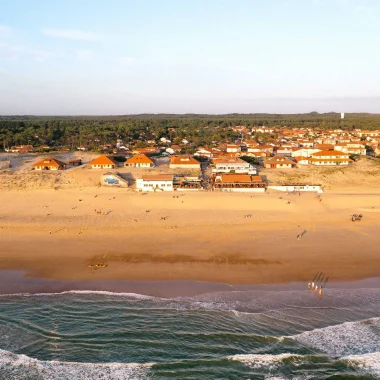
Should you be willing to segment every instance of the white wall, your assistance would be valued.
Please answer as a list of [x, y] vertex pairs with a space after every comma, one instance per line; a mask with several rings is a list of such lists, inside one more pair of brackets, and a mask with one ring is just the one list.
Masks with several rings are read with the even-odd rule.
[[173, 191], [173, 182], [171, 181], [145, 181], [142, 179], [137, 179], [136, 182], [136, 190], [151, 191]]
[[322, 193], [323, 191], [321, 187], [322, 186], [313, 185], [297, 186], [293, 185], [285, 186], [287, 185], [283, 186], [268, 186], [268, 189], [271, 189], [286, 192], [294, 192], [292, 191], [301, 192], [315, 192]]

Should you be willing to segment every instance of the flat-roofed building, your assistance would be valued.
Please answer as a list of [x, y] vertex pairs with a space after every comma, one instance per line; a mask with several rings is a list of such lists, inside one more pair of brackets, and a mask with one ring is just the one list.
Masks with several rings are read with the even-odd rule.
[[213, 173], [227, 173], [248, 174], [257, 174], [257, 171], [255, 167], [249, 163], [239, 158], [229, 158], [219, 157], [221, 158], [214, 159], [213, 162], [215, 166], [212, 170]]
[[155, 175], [143, 175], [141, 179], [136, 179], [136, 190], [141, 191], [173, 191], [173, 175], [165, 174], [157, 174]]

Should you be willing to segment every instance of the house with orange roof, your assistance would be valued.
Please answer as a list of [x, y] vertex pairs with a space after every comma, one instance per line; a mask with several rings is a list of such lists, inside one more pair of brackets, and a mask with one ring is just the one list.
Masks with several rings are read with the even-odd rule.
[[141, 179], [136, 179], [136, 190], [141, 191], [173, 191], [173, 175], [165, 174], [157, 174], [155, 175], [143, 175]]
[[134, 156], [133, 156], [126, 161], [125, 164], [126, 167], [153, 167], [155, 164], [155, 162], [144, 154], [139, 154]]
[[200, 162], [195, 159], [189, 155], [177, 155], [170, 157], [170, 163], [169, 167], [172, 169], [180, 168], [183, 169], [199, 169], [200, 171]]
[[64, 170], [66, 167], [66, 163], [57, 159], [56, 159], [48, 157], [34, 164], [33, 167], [34, 170], [45, 171], [49, 171], [48, 170], [52, 171], [59, 170]]
[[268, 158], [264, 158], [263, 162], [263, 166], [266, 168], [279, 169], [290, 169], [296, 167], [296, 163], [288, 158], [282, 155], [272, 157]]
[[88, 163], [89, 166], [93, 169], [113, 169], [118, 166], [117, 162], [111, 157], [109, 156], [104, 155], [100, 156]]
[[309, 160], [310, 165], [323, 166], [338, 166], [347, 165], [352, 161], [349, 159], [349, 155], [350, 154], [334, 150], [324, 150], [313, 154]]

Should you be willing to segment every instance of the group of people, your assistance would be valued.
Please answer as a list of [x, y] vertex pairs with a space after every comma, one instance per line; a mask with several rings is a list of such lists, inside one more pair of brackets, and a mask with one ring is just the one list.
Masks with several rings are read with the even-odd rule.
[[315, 291], [319, 296], [321, 298], [323, 293], [323, 289], [322, 285], [319, 285], [319, 287], [316, 283], [312, 282], [309, 282], [308, 285], [308, 290]]
[[318, 272], [314, 277], [313, 280], [308, 283], [308, 290], [317, 293], [320, 299], [322, 298], [324, 288], [326, 285], [329, 277], [326, 278], [322, 287], [322, 284], [325, 277], [323, 273], [322, 272]]

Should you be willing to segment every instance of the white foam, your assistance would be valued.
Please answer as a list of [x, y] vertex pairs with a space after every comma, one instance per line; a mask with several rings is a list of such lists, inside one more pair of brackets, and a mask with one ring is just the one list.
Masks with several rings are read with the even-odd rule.
[[0, 373], [3, 375], [8, 375], [8, 378], [36, 378], [50, 380], [56, 379], [63, 380], [71, 380], [75, 379], [88, 380], [104, 380], [108, 379], [117, 380], [129, 380], [147, 379], [150, 367], [155, 363], [146, 363], [142, 364], [136, 363], [87, 363], [71, 362], [49, 361], [42, 361], [31, 358], [25, 355], [18, 355], [4, 350], [0, 350]]
[[380, 351], [380, 337], [379, 333], [380, 323], [380, 318], [372, 318], [367, 320], [355, 322], [347, 322], [337, 325], [313, 330], [289, 337], [292, 338], [305, 345], [327, 353], [331, 355], [340, 356], [365, 354]]
[[362, 370], [367, 371], [376, 375], [380, 375], [380, 352], [377, 352], [368, 354], [360, 355], [353, 355], [342, 358], [343, 359], [347, 360], [349, 364], [353, 366]]
[[296, 362], [300, 362], [304, 360], [304, 356], [300, 355], [287, 353], [275, 355], [265, 354], [239, 354], [227, 357], [229, 358], [227, 359], [239, 361], [243, 363], [253, 369], [257, 369], [264, 368], [269, 371], [275, 369], [284, 364], [283, 361], [286, 359], [293, 358]]
[[5, 294], [1, 294], [0, 297], [11, 297], [20, 296], [24, 297], [39, 296], [37, 297], [46, 296], [53, 296], [69, 294], [86, 295], [101, 295], [112, 296], [127, 297], [137, 299], [148, 300], [155, 299], [159, 299], [161, 298], [141, 294], [135, 293], [127, 293], [115, 292], [105, 291], [83, 290], [69, 290], [71, 291], [66, 291], [55, 293], [23, 293]]

